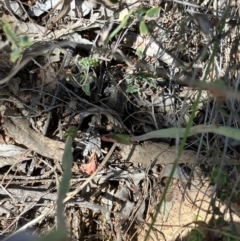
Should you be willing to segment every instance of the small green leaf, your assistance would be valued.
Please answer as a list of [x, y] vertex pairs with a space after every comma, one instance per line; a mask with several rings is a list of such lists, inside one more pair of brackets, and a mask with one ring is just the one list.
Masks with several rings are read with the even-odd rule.
[[215, 184], [219, 184], [217, 185], [222, 186], [225, 184], [226, 184], [227, 180], [227, 176], [226, 172], [225, 172], [221, 169], [218, 167], [214, 169], [213, 170], [211, 174], [211, 182]]
[[187, 239], [187, 241], [202, 241], [204, 240], [204, 236], [202, 232], [201, 231], [196, 229], [192, 229]]
[[152, 80], [151, 82], [152, 86], [156, 89], [157, 88], [157, 84], [156, 81]]
[[7, 38], [11, 43], [14, 47], [18, 42], [18, 38], [16, 34], [12, 31], [9, 23], [7, 22], [3, 22], [3, 24], [2, 28]]
[[9, 23], [8, 22], [4, 22], [0, 20], [0, 26], [5, 34], [8, 40], [11, 44], [12, 51], [10, 55], [10, 59], [13, 63], [14, 62], [19, 58], [22, 51], [22, 48], [27, 47], [31, 45], [31, 42], [29, 41], [27, 36], [24, 36], [20, 38], [12, 31]]
[[111, 3], [114, 4], [118, 3], [118, 0], [110, 0]]
[[94, 58], [86, 57], [78, 61], [79, 66], [83, 69], [86, 70], [88, 70], [90, 67], [93, 68], [98, 66], [98, 60]]
[[137, 19], [139, 22], [144, 21], [144, 17], [141, 15], [137, 15]]
[[13, 63], [14, 62], [20, 57], [21, 53], [21, 49], [19, 48], [14, 48], [10, 55], [10, 59]]
[[107, 39], [107, 43], [108, 42], [117, 34], [118, 34], [119, 31], [122, 31], [120, 30], [124, 28], [128, 25], [128, 21], [134, 12], [134, 9], [131, 9], [129, 12], [124, 18], [120, 24], [120, 25], [117, 26], [110, 34]]
[[18, 45], [23, 48], [28, 47], [32, 44], [28, 37], [26, 36], [24, 36], [20, 38], [19, 41]]
[[136, 14], [141, 15], [145, 14], [148, 10], [149, 12], [149, 8], [145, 7], [141, 8], [140, 8], [136, 10]]
[[154, 15], [156, 15], [160, 12], [160, 8], [158, 7], [154, 7], [150, 9], [146, 12], [146, 16], [149, 17], [154, 17]]
[[198, 222], [199, 221], [203, 221], [203, 218], [199, 215], [195, 215], [194, 220], [194, 221]]
[[135, 85], [129, 85], [126, 90], [127, 93], [135, 93], [139, 91], [139, 88]]
[[84, 84], [82, 87], [83, 92], [84, 91], [86, 95], [90, 96], [91, 94], [90, 88], [90, 84], [88, 83]]
[[214, 81], [213, 84], [214, 85], [215, 85], [217, 89], [225, 89], [226, 87], [226, 86], [223, 80], [222, 79], [218, 79]]
[[82, 69], [86, 70], [89, 69], [89, 65], [88, 61], [84, 60], [86, 59], [81, 59], [78, 63]]
[[75, 126], [70, 126], [66, 131], [64, 135], [64, 138], [68, 138], [66, 137], [71, 136], [73, 137], [73, 140], [77, 135], [77, 127]]
[[140, 60], [143, 59], [143, 53], [142, 49], [138, 47], [136, 50], [136, 53], [140, 59]]
[[139, 25], [140, 34], [143, 35], [149, 34], [148, 33], [148, 29], [146, 23], [143, 21], [141, 21]]
[[86, 79], [86, 75], [82, 73], [82, 74], [79, 75], [79, 81], [82, 85]]

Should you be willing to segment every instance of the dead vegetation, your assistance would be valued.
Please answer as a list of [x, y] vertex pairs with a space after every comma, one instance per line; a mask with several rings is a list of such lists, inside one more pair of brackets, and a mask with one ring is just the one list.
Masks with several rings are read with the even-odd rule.
[[24, 239], [32, 240], [58, 229], [57, 208], [58, 191], [65, 170], [62, 160], [65, 144], [65, 135], [69, 126], [78, 126], [78, 132], [72, 146], [74, 159], [69, 190], [64, 199], [64, 213], [70, 240], [239, 240], [239, 157], [240, 137], [201, 132], [184, 140], [184, 151], [180, 147], [184, 138], [176, 134], [139, 142], [129, 146], [114, 142], [112, 138], [116, 133], [137, 136], [156, 130], [162, 130], [175, 127], [188, 129], [188, 125], [223, 126], [235, 128], [237, 134], [239, 123], [239, 5], [237, 1], [195, 1], [191, 2], [177, 1], [118, 1], [114, 4], [109, 1], [82, 1], [26, 0], [11, 1], [7, 0], [1, 4], [0, 105], [1, 109], [0, 156], [0, 233], [3, 238], [23, 230]]

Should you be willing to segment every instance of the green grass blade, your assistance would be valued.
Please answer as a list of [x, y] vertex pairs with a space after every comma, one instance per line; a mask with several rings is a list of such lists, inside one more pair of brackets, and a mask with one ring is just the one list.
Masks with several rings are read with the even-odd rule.
[[[200, 125], [192, 127], [191, 127], [187, 136], [191, 136], [204, 133], [212, 133], [220, 135], [231, 138], [236, 140], [240, 140], [240, 130], [235, 128], [223, 126], [207, 125]], [[171, 128], [154, 131], [138, 136], [129, 137], [130, 142], [135, 142], [142, 141], [155, 138], [174, 138], [178, 137], [183, 138], [185, 131], [186, 133], [186, 128], [177, 128], [173, 127], [175, 128]]]

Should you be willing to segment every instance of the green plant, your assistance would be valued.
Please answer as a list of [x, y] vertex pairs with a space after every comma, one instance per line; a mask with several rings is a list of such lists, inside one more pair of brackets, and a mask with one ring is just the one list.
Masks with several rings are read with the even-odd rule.
[[148, 34], [148, 28], [146, 22], [148, 19], [153, 17], [159, 13], [161, 8], [157, 7], [148, 8], [150, 7], [141, 7], [137, 9], [131, 9], [119, 25], [112, 31], [107, 39], [107, 43], [108, 42], [117, 34], [124, 28], [128, 26], [129, 21], [133, 14], [136, 17], [139, 22], [139, 30], [141, 35], [145, 35]]
[[98, 60], [94, 58], [86, 57], [81, 59], [78, 62], [79, 66], [83, 69], [85, 70], [89, 70], [89, 68], [93, 68], [98, 66]]
[[187, 241], [202, 241], [204, 240], [204, 236], [202, 232], [200, 230], [196, 229], [192, 229], [188, 238]]
[[[62, 159], [62, 163], [63, 169], [64, 170], [62, 179], [60, 183], [58, 191], [57, 206], [57, 228], [55, 232], [52, 232], [48, 234], [40, 240], [45, 241], [59, 240], [63, 240], [63, 241], [68, 239], [68, 233], [64, 215], [64, 199], [69, 189], [70, 181], [72, 174], [73, 155], [72, 152], [72, 143], [77, 134], [77, 128], [74, 126], [70, 126], [67, 130], [64, 135], [66, 139], [64, 151]], [[38, 240], [33, 240], [36, 241]]]
[[146, 25], [147, 20], [159, 14], [160, 10], [160, 8], [158, 7], [146, 8], [142, 7], [144, 8], [138, 8], [140, 9], [136, 10], [136, 15], [139, 22], [139, 30], [141, 35], [145, 35], [148, 34], [149, 31], [148, 30], [147, 23]]
[[80, 75], [80, 82], [82, 89], [86, 94], [86, 95], [90, 96], [91, 93], [90, 88], [90, 84], [88, 80], [89, 72], [90, 68], [94, 68], [98, 66], [98, 60], [94, 58], [88, 57], [87, 57], [80, 59], [78, 62], [79, 67], [81, 68], [82, 72]]
[[218, 184], [219, 188], [222, 188], [224, 184], [225, 185], [227, 182], [227, 173], [222, 170], [218, 167], [216, 169], [215, 167], [212, 171], [211, 176], [211, 182], [215, 184]]
[[[191, 136], [204, 133], [213, 133], [227, 137], [232, 138], [236, 140], [240, 140], [240, 130], [235, 128], [223, 126], [209, 125], [197, 125], [199, 126], [190, 127], [189, 129], [185, 128], [178, 128], [176, 127], [158, 130], [147, 133], [143, 135], [137, 136], [131, 136], [126, 134], [124, 138], [125, 143], [127, 139], [132, 145], [135, 141], [136, 142], [147, 140], [155, 138], [176, 138], [177, 135], [180, 138], [184, 138], [185, 134], [188, 137]], [[114, 139], [116, 134], [112, 134], [111, 138]], [[187, 135], [186, 134], [187, 129], [188, 130]], [[122, 137], [123, 139], [123, 134]]]
[[140, 95], [142, 91], [144, 91], [143, 87], [145, 87], [147, 83], [147, 87], [149, 88], [153, 88], [154, 91], [155, 89], [156, 91], [158, 82], [162, 82], [162, 79], [158, 78], [152, 74], [144, 73], [137, 73], [139, 74], [131, 75], [127, 75], [126, 74], [125, 79], [127, 83], [127, 87], [126, 92], [129, 93], [137, 93]]
[[[15, 240], [27, 238], [28, 240], [37, 241], [49, 241], [56, 240], [63, 241], [68, 240], [68, 232], [66, 223], [64, 215], [64, 199], [69, 190], [70, 178], [71, 180], [72, 172], [73, 157], [72, 150], [72, 143], [77, 134], [77, 128], [74, 126], [70, 126], [67, 130], [64, 135], [66, 139], [66, 141], [63, 155], [62, 159], [63, 173], [62, 179], [60, 182], [58, 190], [57, 205], [57, 211], [56, 215], [57, 219], [57, 225], [56, 230], [49, 233], [46, 236], [39, 238], [35, 236], [29, 237], [31, 236], [24, 236], [24, 233], [20, 233], [16, 232], [15, 236], [11, 238], [11, 240]], [[21, 234], [19, 235], [16, 234]]]
[[13, 62], [15, 62], [20, 56], [24, 48], [25, 48], [31, 45], [31, 40], [30, 42], [27, 36], [20, 37], [15, 34], [12, 30], [9, 23], [7, 22], [5, 22], [0, 19], [0, 25], [2, 29], [8, 40], [11, 44], [12, 51], [10, 55], [10, 60]]

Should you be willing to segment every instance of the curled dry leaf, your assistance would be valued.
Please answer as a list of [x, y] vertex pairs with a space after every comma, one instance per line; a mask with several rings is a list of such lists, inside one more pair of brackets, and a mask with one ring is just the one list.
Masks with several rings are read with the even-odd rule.
[[87, 164], [83, 164], [80, 166], [80, 170], [85, 173], [89, 175], [90, 175], [94, 172], [96, 171], [97, 167], [97, 157], [95, 152], [94, 151], [91, 155]]

